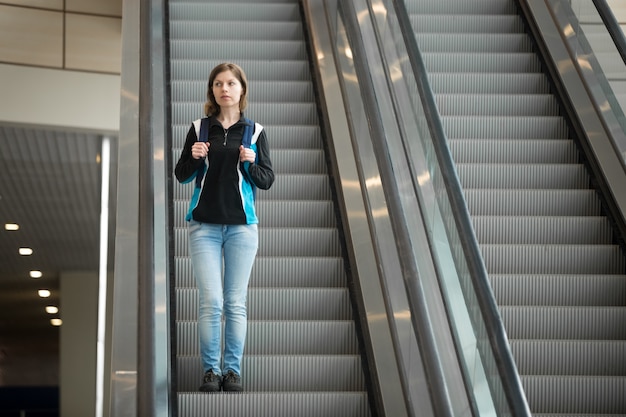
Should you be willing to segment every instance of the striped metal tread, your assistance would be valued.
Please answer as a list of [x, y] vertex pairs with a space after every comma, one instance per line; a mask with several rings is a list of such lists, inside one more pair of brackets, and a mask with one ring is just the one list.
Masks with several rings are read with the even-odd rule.
[[[258, 256], [282, 256], [286, 257], [293, 256], [325, 257], [332, 256], [336, 256], [341, 253], [340, 248], [339, 231], [335, 228], [308, 228], [294, 227], [290, 228], [284, 227], [264, 227], [259, 229], [259, 245]], [[187, 231], [184, 229], [177, 229], [174, 238], [180, 253], [189, 253]]]
[[[359, 351], [354, 321], [350, 320], [302, 321], [260, 321], [250, 320], [248, 326], [244, 355], [323, 355], [357, 355]], [[198, 325], [193, 321], [182, 321], [177, 323], [178, 354], [185, 356], [199, 356]]]
[[603, 414], [622, 415], [626, 409], [626, 377], [604, 376], [521, 376], [521, 380], [529, 401], [532, 405], [533, 416], [548, 413], [557, 414], [561, 413], [576, 417], [586, 414], [596, 417]]
[[477, 239], [483, 244], [602, 244], [611, 241], [613, 232], [612, 228], [607, 218], [603, 216], [592, 217], [588, 216], [567, 217], [561, 216], [472, 216], [472, 221]]
[[[272, 80], [257, 80], [249, 83], [249, 88], [254, 92], [253, 96], [255, 101], [260, 102], [278, 102], [283, 103], [287, 102], [300, 103], [314, 100], [314, 93], [310, 82], [304, 81], [294, 75], [293, 80], [283, 79], [280, 85], [276, 85], [276, 82]], [[176, 102], [188, 102], [195, 103], [202, 102], [206, 99], [206, 95], [202, 93], [207, 88], [207, 79], [209, 74], [203, 71], [202, 76], [189, 80], [181, 80], [172, 82], [173, 95], [172, 99]], [[285, 95], [291, 101], [286, 101]], [[248, 67], [246, 67], [248, 73], [250, 72]]]
[[[228, 41], [253, 39], [260, 40], [297, 40], [304, 41], [304, 36], [301, 23], [292, 21], [275, 21], [268, 25], [268, 21], [247, 21], [243, 20], [239, 21], [231, 20], [226, 21], [220, 20], [211, 22], [211, 24], [207, 24], [205, 20], [172, 20], [170, 23], [170, 35], [178, 40], [188, 40], [209, 39], [213, 40], [220, 39]], [[237, 30], [232, 29], [237, 26]]]
[[495, 139], [499, 138], [510, 139], [569, 139], [569, 132], [566, 123], [563, 118], [555, 116], [530, 117], [502, 116], [468, 116], [442, 116], [442, 123], [449, 139], [473, 138], [478, 139]]
[[440, 94], [544, 94], [548, 92], [550, 87], [547, 77], [541, 73], [487, 73], [475, 72], [471, 73], [461, 72], [441, 72], [428, 74], [429, 81], [432, 89]]
[[461, 72], [476, 73], [539, 73], [541, 70], [541, 64], [535, 53], [463, 53], [459, 52], [452, 54], [429, 52], [424, 52], [423, 58], [428, 71], [434, 73], [457, 73]]
[[255, 410], [260, 416], [262, 412], [269, 416], [276, 417], [363, 417], [370, 416], [367, 395], [361, 392], [270, 392], [218, 393], [214, 394], [194, 393], [181, 393], [178, 398], [179, 410], [179, 416], [216, 416], [251, 417], [250, 410]]
[[607, 244], [603, 245], [551, 245], [547, 244], [533, 245], [510, 244], [506, 245], [488, 244], [480, 244], [481, 249], [486, 267], [489, 274], [622, 274], [625, 268], [624, 258], [621, 249], [616, 245]]
[[[259, 220], [260, 227], [285, 227], [322, 228], [337, 227], [334, 203], [330, 201], [271, 200], [264, 200], [256, 202], [256, 209]], [[187, 222], [184, 218], [189, 208], [189, 201], [178, 200], [174, 202], [174, 228], [187, 228]]]
[[[262, 120], [262, 125], [284, 124], [289, 123], [295, 125], [314, 125], [318, 124], [317, 109], [314, 103], [280, 103], [267, 102], [263, 103], [250, 103], [245, 114], [255, 120]], [[189, 117], [190, 114], [196, 114], [200, 109], [197, 102], [178, 102], [172, 104], [172, 120], [179, 121], [183, 120], [185, 116]], [[197, 117], [202, 117], [199, 113]], [[189, 129], [191, 121], [187, 127]]]
[[[328, 175], [316, 174], [311, 174], [283, 175], [277, 174], [274, 183], [270, 189], [259, 193], [257, 197], [257, 201], [268, 200], [307, 200], [311, 201], [318, 200], [331, 200], [332, 198]], [[189, 201], [193, 192], [193, 186], [187, 186], [174, 188], [174, 200], [184, 200]]]
[[188, 40], [172, 40], [171, 59], [182, 59], [199, 60], [216, 59], [227, 60], [252, 59], [265, 60], [269, 59], [282, 60], [303, 60], [307, 59], [307, 53], [306, 46], [300, 41], [296, 41], [282, 40], [278, 41], [256, 40], [222, 40], [210, 41]]
[[[242, 384], [245, 391], [262, 391], [266, 392], [281, 391], [365, 391], [365, 385], [361, 365], [361, 359], [359, 355], [245, 355], [242, 360], [241, 370], [242, 376]], [[179, 391], [185, 392], [196, 391], [201, 383], [203, 375], [200, 356], [179, 356], [177, 359]], [[307, 374], [307, 379], [301, 376]], [[254, 372], [247, 372], [253, 368]]]
[[589, 177], [586, 168], [581, 164], [464, 164], [457, 164], [457, 171], [463, 188], [531, 189], [577, 189], [586, 188], [589, 183]]
[[[249, 78], [248, 82], [256, 84], [265, 81], [292, 81], [294, 80], [305, 81], [310, 78], [310, 70], [307, 62], [300, 60], [252, 60], [244, 58], [237, 60], [238, 64], [245, 68], [246, 74]], [[206, 88], [206, 81], [212, 68], [224, 60], [219, 57], [212, 59], [201, 59], [197, 58], [187, 59], [172, 59], [170, 65], [171, 71], [176, 73], [176, 79], [172, 81], [173, 87], [178, 87], [180, 81], [191, 82], [200, 82], [204, 83], [200, 91]], [[257, 92], [251, 89], [251, 94], [256, 97]], [[204, 100], [205, 96], [200, 99]]]
[[581, 274], [571, 274], [546, 275], [536, 274], [493, 274], [489, 276], [492, 286], [494, 295], [499, 305], [506, 306], [623, 306], [626, 298], [626, 275], [620, 274], [609, 275]]
[[[263, 125], [267, 133], [271, 152], [275, 149], [313, 149], [321, 146], [321, 136], [318, 126], [308, 125]], [[191, 121], [186, 121], [185, 123], [172, 126], [172, 130], [174, 135], [172, 152], [177, 161], [185, 141], [186, 135], [191, 126]], [[202, 117], [198, 113], [197, 118]]]
[[471, 215], [500, 215], [509, 216], [513, 215], [528, 216], [547, 216], [551, 215], [566, 216], [595, 216], [601, 213], [600, 202], [595, 191], [587, 189], [583, 190], [572, 189], [568, 190], [540, 190], [518, 189], [464, 189], [465, 199]]
[[505, 328], [510, 339], [543, 339], [552, 340], [556, 339], [571, 340], [626, 340], [626, 327], [615, 323], [626, 323], [626, 307], [622, 306], [616, 307], [605, 306], [595, 307], [587, 307], [569, 306], [565, 307], [545, 306], [499, 306]]
[[572, 141], [560, 139], [538, 139], [530, 140], [508, 139], [450, 139], [448, 143], [455, 163], [495, 163], [518, 164], [577, 163], [579, 156], [578, 150]]
[[477, 53], [486, 52], [490, 53], [505, 52], [530, 53], [533, 49], [533, 45], [526, 34], [514, 33], [499, 33], [495, 34], [481, 33], [477, 34], [471, 33], [416, 33], [416, 37], [421, 51], [427, 53], [434, 51], [438, 52], [455, 53], [459, 52], [466, 53]]
[[557, 116], [559, 110], [555, 96], [547, 94], [458, 94], [436, 94], [436, 100], [439, 111], [442, 116], [464, 116], [468, 115], [483, 116]]
[[407, 1], [407, 10], [409, 14], [440, 14], [455, 15], [459, 14], [470, 15], [517, 15], [517, 10], [514, 3], [510, 1], [494, 0], [464, 0], [460, 2], [457, 0], [438, 0], [434, 1]]
[[[347, 288], [249, 288], [248, 293], [248, 320], [348, 320], [352, 318], [352, 309]], [[190, 321], [197, 320], [198, 314], [198, 290], [194, 288], [176, 289], [176, 299], [178, 308], [176, 314], [176, 320]]]
[[170, 16], [169, 14], [170, 21], [182, 20], [191, 21], [197, 20], [204, 21], [218, 20], [251, 21], [267, 21], [272, 22], [300, 20], [300, 11], [298, 5], [292, 2], [284, 2], [287, 4], [281, 4], [277, 2], [264, 4], [262, 3], [232, 1], [228, 2], [184, 1], [174, 1], [169, 4]]
[[516, 360], [517, 366], [522, 375], [531, 375], [606, 376], [626, 376], [626, 340], [519, 340], [515, 339], [510, 341], [511, 345], [511, 350]]
[[[346, 280], [344, 260], [341, 256], [327, 257], [292, 257], [286, 258], [278, 257], [257, 256], [250, 278], [250, 287], [277, 287], [304, 288], [319, 287], [323, 288], [336, 287], [345, 287]], [[191, 261], [189, 256], [176, 256], [176, 288], [195, 288], [196, 284], [192, 269]]]
[[451, 25], [450, 19], [448, 15], [427, 14], [421, 15], [411, 15], [410, 20], [413, 27], [418, 28], [420, 33], [491, 33], [495, 32], [504, 33], [518, 33], [524, 31], [524, 27], [522, 19], [516, 15], [456, 15]]

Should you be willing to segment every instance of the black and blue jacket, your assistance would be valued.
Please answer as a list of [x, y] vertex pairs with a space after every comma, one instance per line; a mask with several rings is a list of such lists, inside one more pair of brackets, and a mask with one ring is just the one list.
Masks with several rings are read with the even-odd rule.
[[[175, 176], [180, 183], [194, 182], [195, 186], [186, 218], [187, 222], [193, 219], [200, 222], [218, 224], [258, 224], [255, 207], [255, 188], [269, 189], [274, 181], [274, 177], [267, 140], [263, 126], [242, 116], [239, 121], [226, 130], [215, 117], [195, 120], [187, 133], [186, 141], [175, 169]], [[191, 152], [191, 148], [195, 142], [202, 139], [201, 130], [209, 144], [208, 156], [204, 159], [193, 159]], [[254, 150], [256, 154], [256, 163], [239, 163], [239, 148], [242, 144]]]

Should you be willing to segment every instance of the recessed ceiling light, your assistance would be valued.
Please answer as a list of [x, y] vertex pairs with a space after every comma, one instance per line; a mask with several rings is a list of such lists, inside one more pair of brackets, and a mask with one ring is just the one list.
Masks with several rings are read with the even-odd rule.
[[46, 305], [45, 310], [48, 314], [57, 314], [59, 310], [58, 307], [54, 306], [47, 306]]
[[61, 326], [62, 324], [62, 320], [57, 318], [53, 318], [55, 319], [51, 319], [50, 322], [53, 326]]
[[39, 291], [38, 289], [38, 294], [41, 298], [45, 298], [50, 297], [51, 293], [49, 290], [45, 289], [40, 289]]
[[14, 223], [9, 223], [5, 224], [5, 230], [10, 231], [14, 231], [19, 230], [19, 225]]
[[41, 278], [43, 275], [41, 271], [35, 270], [31, 270], [30, 273], [29, 272], [31, 278], [36, 279]]
[[27, 256], [32, 255], [33, 251], [31, 248], [27, 248], [23, 247], [24, 248], [19, 248], [19, 254], [25, 256]]

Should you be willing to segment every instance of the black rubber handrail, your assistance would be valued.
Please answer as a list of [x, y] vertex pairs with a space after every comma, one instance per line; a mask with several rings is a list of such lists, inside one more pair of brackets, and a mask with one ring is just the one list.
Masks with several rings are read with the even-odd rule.
[[626, 38], [616, 18], [606, 0], [592, 0], [608, 32], [613, 40], [618, 51], [625, 65], [626, 63]]
[[427, 78], [427, 70], [418, 47], [404, 0], [391, 0], [394, 6], [415, 78], [429, 128], [437, 158], [450, 200], [452, 210], [474, 288], [501, 379], [512, 416], [527, 416], [531, 415], [511, 351], [509, 343], [491, 287], [478, 243], [474, 231], [461, 186], [456, 174], [455, 165], [449, 148], [441, 119], [437, 109], [435, 98]]

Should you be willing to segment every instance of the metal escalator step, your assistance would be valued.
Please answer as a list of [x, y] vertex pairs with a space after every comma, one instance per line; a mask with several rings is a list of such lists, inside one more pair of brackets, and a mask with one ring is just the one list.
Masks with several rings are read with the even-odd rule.
[[186, 1], [172, 1], [169, 6], [169, 17], [171, 21], [181, 20], [192, 21], [196, 20], [205, 21], [216, 20], [253, 21], [292, 21], [301, 19], [298, 5], [292, 2], [284, 2], [287, 4], [282, 4], [275, 2], [266, 4], [250, 2], [236, 2], [230, 1], [226, 2]]
[[[355, 355], [359, 354], [354, 321], [345, 321], [333, 320], [331, 321], [248, 321], [248, 328], [244, 355]], [[177, 323], [177, 351], [180, 356], [199, 356], [198, 326], [196, 322], [185, 321]]]
[[521, 190], [503, 189], [471, 189], [465, 188], [464, 193], [469, 212], [473, 215], [500, 215], [539, 216], [598, 216], [601, 211], [600, 201], [595, 191], [587, 189], [581, 190], [531, 190], [525, 189]]
[[617, 245], [494, 245], [484, 244], [480, 245], [486, 267], [489, 274], [622, 274], [625, 268], [623, 256], [620, 249]]
[[256, 59], [261, 60], [305, 60], [307, 56], [306, 46], [303, 42], [286, 40], [276, 41], [255, 40], [237, 41], [228, 41], [222, 40], [216, 41], [176, 40], [172, 40], [171, 59], [205, 60], [212, 59], [228, 60], [232, 61]]
[[260, 226], [265, 227], [279, 227], [326, 228], [337, 227], [335, 208], [332, 201], [261, 201], [257, 203], [257, 212], [260, 219]]
[[[340, 253], [340, 246], [338, 230], [335, 228], [289, 228], [285, 227], [273, 228], [265, 227], [259, 229], [259, 243], [258, 256], [309, 256], [313, 257], [320, 256], [324, 257], [329, 256], [335, 256]], [[189, 253], [187, 229], [176, 229], [174, 236], [176, 247], [179, 248], [179, 253]]]
[[482, 244], [582, 244], [590, 245], [595, 244], [610, 244], [612, 240], [613, 230], [606, 217], [602, 216], [593, 217], [587, 216], [568, 217], [560, 216], [473, 216], [472, 221], [478, 242]]
[[[279, 83], [272, 81], [259, 81], [249, 82], [249, 86], [250, 90], [254, 91], [254, 100], [260, 102], [280, 102], [284, 103], [286, 96], [293, 103], [311, 102], [314, 97], [313, 90], [310, 82], [298, 80], [284, 80]], [[174, 102], [203, 103], [206, 98], [207, 81], [210, 69], [203, 76], [193, 80], [175, 81], [171, 82], [173, 95], [172, 99]], [[250, 69], [246, 66], [247, 74]], [[185, 121], [175, 121], [182, 123]]]
[[275, 174], [322, 174], [327, 173], [327, 168], [324, 151], [321, 149], [310, 149], [282, 150], [271, 150], [272, 162]]
[[539, 73], [541, 70], [541, 64], [536, 54], [530, 53], [458, 53], [452, 54], [431, 52], [429, 53], [423, 53], [423, 58], [429, 73], [458, 73], [462, 72], [477, 73]]
[[[365, 388], [360, 356], [356, 355], [244, 355], [242, 362], [242, 382], [244, 390], [248, 392], [261, 391], [269, 392], [280, 391], [361, 391]], [[186, 392], [196, 391], [202, 380], [203, 373], [199, 356], [181, 356], [177, 358], [179, 391]], [[246, 372], [253, 369], [255, 372]]]
[[428, 75], [432, 90], [440, 94], [544, 94], [548, 93], [550, 86], [547, 78], [544, 74], [538, 73], [463, 73], [442, 72], [438, 73], [432, 73]]
[[454, 15], [458, 14], [475, 15], [501, 15], [506, 14], [517, 15], [517, 11], [514, 2], [499, 0], [465, 0], [461, 2], [457, 0], [438, 0], [436, 1], [413, 1], [407, 2], [407, 10], [410, 15], [417, 14], [443, 14]]
[[626, 319], [626, 307], [579, 307], [569, 306], [565, 307], [543, 306], [501, 306], [500, 311], [506, 332], [511, 340], [517, 339], [578, 340], [626, 340], [626, 328], [623, 324]]
[[[348, 290], [344, 288], [250, 288], [248, 292], [248, 320], [348, 320], [352, 318], [352, 313]], [[194, 288], [176, 289], [177, 309], [176, 320], [183, 321], [197, 320], [198, 312], [198, 290]]]
[[[215, 40], [220, 39], [229, 41], [236, 40], [248, 40], [252, 39], [261, 40], [297, 40], [304, 41], [301, 22], [297, 21], [275, 21], [270, 24], [266, 21], [238, 21], [234, 20], [224, 21], [215, 16], [213, 20], [207, 25], [207, 21], [201, 20], [192, 21], [186, 20], [170, 20], [170, 36], [179, 40], [189, 40], [208, 39]], [[235, 26], [238, 30], [232, 30]]]
[[[262, 125], [284, 125], [288, 124], [299, 125], [318, 125], [317, 109], [314, 103], [278, 103], [266, 102], [264, 103], [250, 103], [244, 115], [254, 120], [262, 120]], [[190, 114], [196, 114], [198, 118], [201, 117], [202, 106], [195, 102], [178, 102], [172, 104], [171, 112], [173, 121], [181, 122], [186, 116], [188, 120]]]
[[[320, 149], [322, 145], [320, 131], [318, 126], [308, 125], [270, 125], [265, 127], [270, 145], [270, 153], [275, 149]], [[172, 149], [174, 161], [178, 161], [187, 133], [191, 126], [191, 121], [186, 121], [186, 123], [173, 126], [173, 145]], [[202, 116], [198, 113], [198, 117]]]
[[[346, 279], [343, 258], [339, 257], [271, 257], [257, 256], [250, 278], [250, 287], [290, 287], [294, 288], [325, 287], [345, 287]], [[196, 284], [192, 268], [190, 257], [186, 256], [177, 256], [175, 261], [176, 275], [176, 288], [195, 288]]]
[[[328, 175], [315, 174], [281, 175], [276, 175], [275, 182], [269, 190], [265, 190], [257, 195], [257, 201], [268, 200], [332, 200]], [[174, 188], [174, 200], [190, 200], [193, 192], [193, 185], [187, 184], [187, 186]]]
[[473, 138], [478, 139], [496, 139], [500, 138], [509, 139], [569, 139], [569, 132], [566, 123], [563, 118], [555, 116], [539, 116], [526, 117], [504, 116], [442, 116], [442, 123], [449, 139]]
[[237, 394], [181, 393], [178, 398], [179, 410], [179, 416], [233, 416], [242, 417], [259, 415], [263, 412], [272, 417], [320, 417], [370, 417], [367, 394], [361, 392], [246, 392]]
[[317, 113], [317, 108], [314, 102], [303, 103], [285, 102], [277, 103], [267, 102], [263, 103], [253, 102], [248, 106], [247, 113], [254, 119], [263, 120], [266, 125], [312, 125], [319, 126], [319, 121]]
[[419, 48], [424, 53], [432, 52], [443, 53], [479, 53], [483, 52], [494, 53], [500, 52], [507, 53], [530, 53], [533, 49], [533, 45], [529, 37], [524, 33], [500, 33], [496, 34], [482, 33], [478, 34], [468, 33], [416, 33], [415, 37]]
[[513, 139], [450, 139], [448, 143], [455, 163], [480, 163], [533, 164], [557, 163], [572, 164], [578, 162], [579, 154], [573, 141], [560, 139], [535, 139], [531, 140]]
[[546, 274], [621, 274], [624, 269], [624, 261], [618, 246], [609, 244], [601, 245], [547, 245], [492, 245], [486, 244], [481, 246], [489, 273], [500, 274], [525, 274], [529, 273]]
[[626, 275], [621, 274], [609, 275], [574, 274], [533, 275], [527, 274], [493, 274], [489, 276], [497, 303], [502, 306], [612, 306], [623, 306], [626, 298]]
[[436, 94], [436, 102], [441, 116], [465, 116], [469, 115], [478, 116], [558, 116], [559, 107], [554, 96], [547, 94], [540, 95], [504, 94]]
[[[279, 227], [328, 228], [337, 226], [333, 201], [304, 201], [282, 200], [263, 200], [256, 203], [257, 214], [259, 218], [259, 223], [260, 227]], [[187, 228], [188, 222], [184, 219], [189, 207], [189, 201], [178, 200], [174, 202], [174, 228]]]
[[464, 164], [457, 164], [457, 172], [463, 188], [491, 188], [524, 189], [575, 189], [586, 188], [589, 183], [589, 176], [584, 166], [580, 164]]
[[420, 33], [491, 33], [495, 32], [502, 33], [519, 33], [525, 30], [523, 22], [519, 16], [513, 15], [456, 15], [451, 19], [449, 15], [421, 14], [419, 15], [410, 15], [411, 24], [413, 28], [418, 29]]
[[551, 376], [522, 376], [521, 380], [529, 402], [532, 406], [533, 417], [545, 413], [553, 414], [558, 413], [570, 416], [577, 416], [588, 414], [596, 417], [604, 414], [621, 415], [626, 408], [626, 376], [571, 376], [567, 377]]
[[[255, 83], [255, 85], [264, 81], [307, 81], [310, 86], [310, 70], [306, 61], [298, 60], [288, 60], [278, 61], [238, 59], [238, 64], [245, 68], [249, 83]], [[202, 82], [199, 92], [206, 88], [206, 81], [212, 68], [225, 60], [219, 57], [215, 59], [172, 59], [170, 66], [172, 74], [172, 81], [177, 82], [185, 81], [190, 82]], [[173, 84], [173, 91], [174, 93], [178, 84]], [[254, 93], [254, 98], [258, 96], [255, 88]], [[201, 100], [204, 101], [206, 96], [202, 94]], [[287, 99], [290, 97], [283, 97]]]
[[626, 376], [626, 340], [518, 340], [510, 340], [513, 354], [519, 371], [521, 375], [535, 375], [606, 376]]

